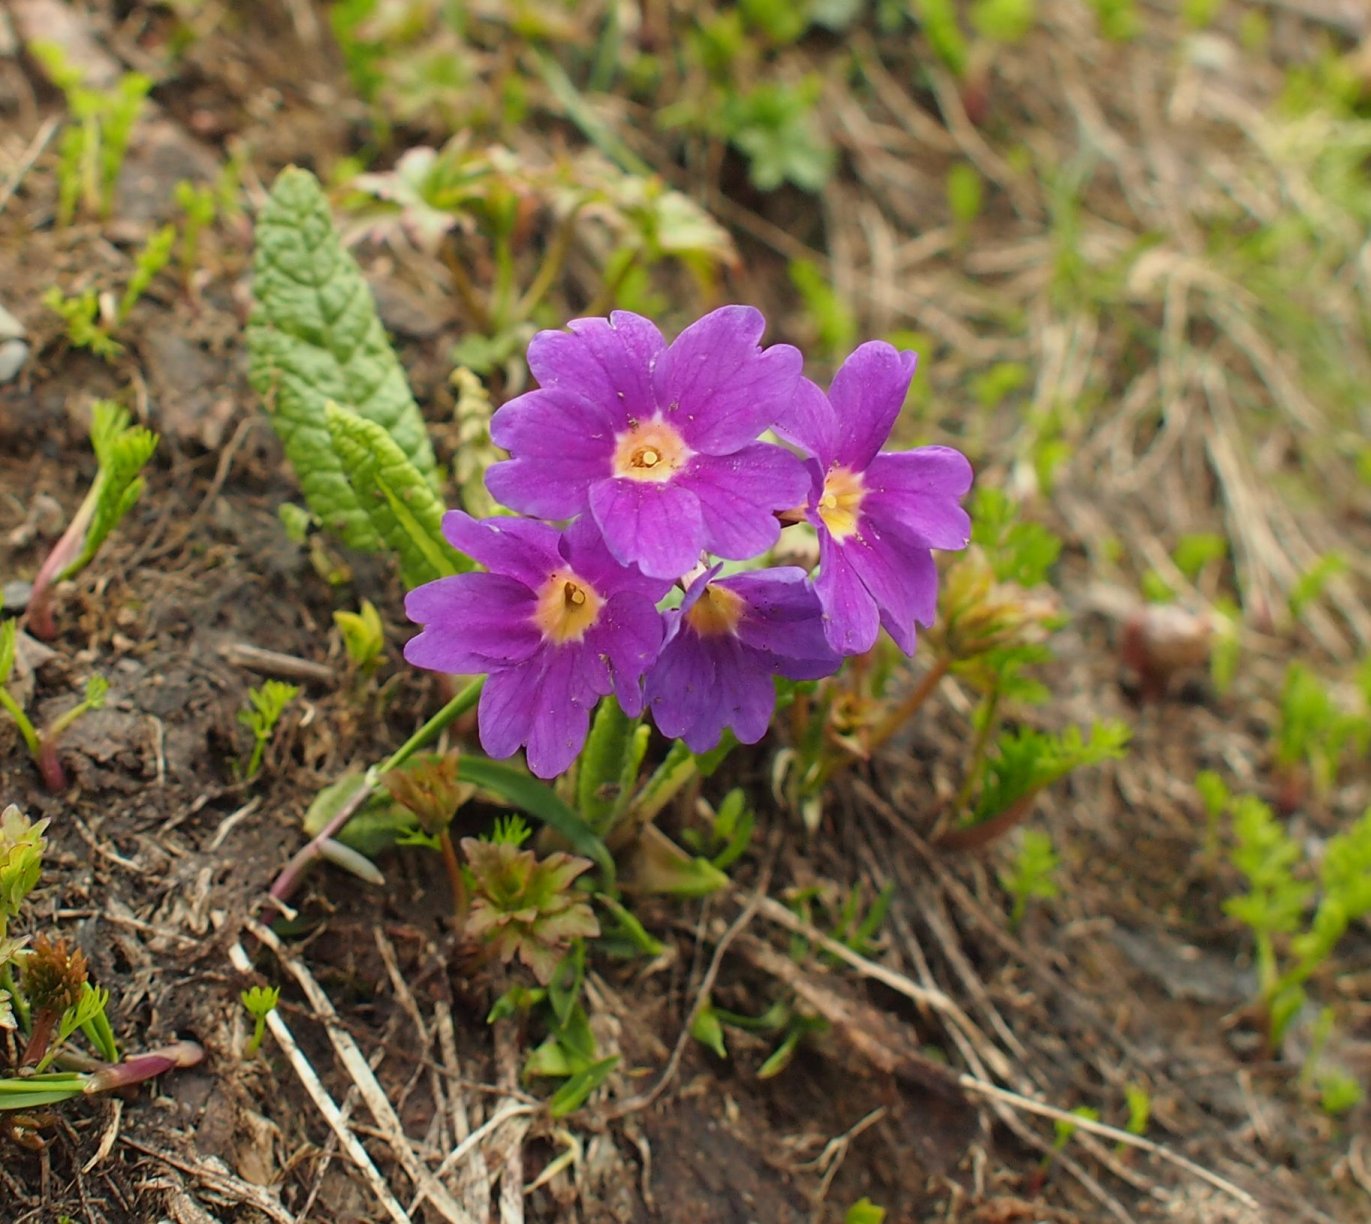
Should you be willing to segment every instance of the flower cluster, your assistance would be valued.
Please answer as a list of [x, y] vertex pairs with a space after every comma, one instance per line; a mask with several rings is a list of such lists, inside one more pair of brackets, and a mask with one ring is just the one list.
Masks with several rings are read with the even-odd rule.
[[[517, 514], [478, 521], [457, 510], [443, 519], [446, 538], [486, 570], [440, 579], [410, 592], [405, 610], [424, 629], [405, 648], [410, 663], [450, 673], [490, 673], [478, 707], [482, 746], [496, 758], [526, 747], [530, 770], [544, 778], [564, 771], [581, 750], [596, 701], [612, 693], [630, 717], [649, 709], [659, 729], [700, 752], [716, 745], [727, 727], [745, 744], [762, 738], [775, 707], [774, 675], [810, 680], [834, 673], [845, 656], [869, 650], [882, 626], [905, 652], [913, 652], [916, 625], [933, 621], [938, 581], [930, 550], [965, 547], [970, 522], [958, 502], [971, 485], [971, 467], [959, 452], [942, 446], [882, 453], [913, 376], [915, 357], [878, 341], [862, 345], [843, 364], [827, 393], [803, 377], [800, 351], [788, 345], [759, 346], [765, 322], [755, 309], [728, 305], [698, 320], [668, 345], [651, 321], [626, 311], [535, 335], [527, 359], [539, 387], [508, 402], [492, 417], [491, 438], [511, 455], [486, 473], [490, 493]], [[724, 562], [758, 562], [776, 545], [783, 521], [811, 523], [820, 538], [817, 578], [795, 567], [724, 569]], [[676, 606], [659, 609], [674, 587], [684, 591]], [[759, 439], [770, 430], [790, 447]]]

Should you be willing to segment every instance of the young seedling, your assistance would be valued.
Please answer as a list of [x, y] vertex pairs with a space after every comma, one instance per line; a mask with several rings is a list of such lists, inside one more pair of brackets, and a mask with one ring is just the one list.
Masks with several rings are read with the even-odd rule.
[[[0, 1029], [17, 1030], [23, 1043], [19, 1066], [22, 1074], [0, 1078], [0, 1111], [22, 1117], [30, 1110], [87, 1095], [119, 1089], [179, 1067], [193, 1066], [203, 1058], [203, 1049], [190, 1041], [117, 1061], [120, 1054], [107, 1016], [109, 993], [88, 983], [85, 955], [61, 939], [40, 934], [27, 949], [27, 940], [8, 935], [9, 925], [40, 878], [47, 820], [33, 823], [12, 804], [0, 812]], [[68, 1049], [76, 1033], [81, 1033], [99, 1060]], [[59, 1057], [86, 1069], [75, 1071], [48, 1070]]]
[[39, 638], [50, 639], [57, 633], [51, 607], [52, 588], [59, 582], [72, 577], [91, 562], [106, 539], [137, 501], [146, 487], [142, 472], [158, 445], [158, 435], [143, 427], [131, 425], [128, 411], [113, 401], [97, 400], [92, 405], [91, 442], [98, 461], [97, 475], [70, 525], [43, 563], [35, 579], [28, 609], [28, 626]]
[[1060, 865], [1050, 834], [1043, 831], [1030, 829], [1023, 832], [1021, 841], [1013, 860], [1000, 872], [999, 881], [1014, 901], [1010, 916], [1010, 928], [1017, 930], [1026, 912], [1028, 903], [1031, 899], [1051, 899], [1060, 895], [1060, 889], [1054, 877]]
[[490, 954], [507, 964], [517, 955], [543, 986], [551, 980], [553, 972], [574, 941], [597, 936], [600, 929], [589, 904], [572, 886], [575, 879], [594, 865], [588, 860], [558, 852], [539, 858], [533, 851], [519, 849], [529, 830], [525, 824], [508, 822], [494, 830], [491, 840], [462, 839], [461, 846], [471, 881], [471, 900], [465, 926], [466, 933], [485, 944]]
[[[415, 818], [419, 827], [407, 837], [401, 839], [401, 844], [423, 844], [440, 851], [448, 877], [452, 896], [454, 923], [460, 931], [465, 925], [468, 909], [468, 887], [450, 833], [450, 826], [457, 812], [474, 794], [476, 787], [459, 779], [459, 757], [456, 752], [441, 755], [429, 754], [416, 756], [402, 766], [384, 773], [380, 780], [395, 800]], [[515, 835], [515, 827], [507, 824], [503, 830], [509, 838]]]
[[340, 634], [351, 668], [360, 677], [369, 677], [384, 659], [385, 635], [379, 613], [371, 601], [363, 599], [356, 613], [344, 610], [335, 611], [332, 616]]
[[299, 686], [271, 678], [258, 688], [249, 688], [247, 705], [238, 712], [238, 721], [252, 733], [253, 745], [248, 760], [241, 770], [243, 780], [254, 779], [261, 768], [265, 751], [287, 706], [301, 691]]
[[280, 987], [254, 986], [243, 991], [240, 996], [241, 1003], [254, 1021], [254, 1029], [244, 1048], [244, 1057], [248, 1059], [255, 1057], [262, 1044], [266, 1029], [267, 1017], [278, 1005], [280, 994]]
[[92, 217], [107, 216], [112, 206], [114, 191], [136, 124], [153, 81], [141, 73], [125, 73], [109, 92], [86, 87], [81, 70], [70, 63], [63, 49], [57, 44], [40, 40], [29, 43], [27, 48], [43, 66], [50, 79], [63, 91], [73, 121], [63, 132], [59, 146], [59, 185], [58, 224], [64, 226], [71, 223], [79, 205]]
[[66, 777], [58, 756], [58, 745], [61, 735], [83, 714], [102, 707], [108, 691], [108, 683], [103, 676], [96, 674], [88, 679], [84, 698], [70, 709], [55, 718], [41, 730], [36, 728], [7, 686], [16, 660], [18, 627], [13, 618], [0, 622], [0, 705], [14, 722], [48, 789], [54, 794], [66, 790]]
[[111, 336], [109, 327], [102, 317], [103, 313], [100, 298], [95, 289], [88, 289], [76, 296], [68, 297], [54, 284], [43, 295], [43, 304], [63, 318], [68, 343], [74, 348], [86, 349], [105, 360], [113, 360], [123, 352], [123, 346]]

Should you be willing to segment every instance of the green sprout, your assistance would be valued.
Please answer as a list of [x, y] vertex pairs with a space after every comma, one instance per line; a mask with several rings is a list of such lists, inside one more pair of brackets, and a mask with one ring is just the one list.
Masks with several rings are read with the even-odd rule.
[[1017, 851], [1011, 863], [999, 873], [999, 882], [1014, 900], [1009, 922], [1012, 930], [1019, 927], [1031, 899], [1051, 899], [1060, 895], [1060, 889], [1054, 877], [1060, 865], [1050, 834], [1042, 831], [1029, 829], [1024, 831]]
[[278, 1005], [280, 994], [280, 987], [254, 986], [243, 991], [240, 996], [242, 1004], [254, 1021], [254, 1030], [244, 1049], [244, 1058], [254, 1058], [262, 1044], [265, 1034], [267, 1017]]
[[134, 307], [148, 289], [154, 279], [170, 261], [176, 237], [176, 231], [174, 225], [165, 225], [151, 234], [136, 258], [134, 269], [116, 312], [116, 322], [121, 323], [126, 320]]
[[184, 217], [178, 256], [179, 270], [183, 285], [190, 290], [199, 261], [201, 233], [213, 225], [218, 211], [218, 202], [215, 189], [207, 185], [197, 185], [187, 180], [181, 180], [175, 185], [174, 198]]
[[378, 611], [370, 601], [363, 599], [357, 612], [340, 610], [333, 612], [333, 619], [340, 633], [349, 662], [359, 676], [368, 676], [374, 672], [384, 656], [384, 629]]
[[71, 578], [93, 560], [102, 544], [140, 497], [146, 484], [142, 472], [158, 445], [158, 435], [141, 426], [131, 425], [128, 411], [113, 401], [97, 400], [92, 404], [90, 438], [98, 463], [97, 474], [78, 511], [35, 577], [28, 612], [28, 624], [37, 636], [49, 640], [57, 634], [51, 607], [52, 589], [57, 582]]
[[69, 297], [63, 294], [60, 288], [54, 285], [47, 290], [42, 299], [45, 305], [64, 319], [67, 341], [73, 348], [86, 349], [106, 360], [113, 360], [123, 352], [123, 346], [113, 339], [108, 328], [101, 318], [102, 311], [99, 297], [95, 289], [87, 289], [78, 295]]
[[63, 91], [73, 122], [64, 130], [59, 145], [58, 225], [70, 225], [79, 205], [92, 217], [108, 216], [113, 204], [114, 191], [132, 136], [133, 129], [153, 83], [150, 78], [138, 72], [123, 75], [110, 91], [87, 88], [80, 70], [69, 61], [64, 50], [57, 43], [36, 40], [28, 44], [28, 51], [41, 63], [51, 80]]
[[850, 1205], [844, 1215], [844, 1224], [883, 1224], [887, 1216], [887, 1209], [872, 1202], [869, 1197], [864, 1196]]
[[300, 692], [299, 686], [272, 679], [257, 688], [249, 689], [247, 705], [239, 711], [238, 721], [253, 734], [253, 746], [248, 760], [241, 772], [244, 780], [252, 780], [260, 770], [265, 750], [286, 707]]
[[82, 715], [103, 706], [108, 690], [108, 683], [103, 676], [96, 674], [88, 679], [83, 699], [39, 730], [29, 718], [18, 701], [7, 687], [17, 656], [17, 623], [9, 618], [0, 623], [0, 706], [14, 722], [48, 789], [54, 794], [66, 790], [66, 778], [57, 753], [58, 742], [62, 734]]
[[[1329, 839], [1317, 872], [1317, 884], [1299, 877], [1305, 859], [1301, 844], [1281, 826], [1266, 804], [1246, 795], [1234, 801], [1232, 862], [1247, 881], [1247, 892], [1228, 899], [1224, 910], [1250, 928], [1255, 942], [1259, 1008], [1266, 1019], [1271, 1040], [1278, 1043], [1305, 1000], [1304, 984], [1328, 961], [1351, 926], [1371, 913], [1371, 808], [1348, 829]], [[1306, 923], [1309, 904], [1317, 896], [1314, 912]]]
[[1289, 779], [1297, 779], [1307, 770], [1316, 795], [1325, 796], [1335, 783], [1344, 756], [1348, 749], [1365, 742], [1371, 727], [1365, 714], [1345, 712], [1334, 701], [1326, 681], [1300, 662], [1292, 661], [1287, 668], [1281, 699], [1279, 722], [1276, 729], [1274, 756], [1276, 768]]

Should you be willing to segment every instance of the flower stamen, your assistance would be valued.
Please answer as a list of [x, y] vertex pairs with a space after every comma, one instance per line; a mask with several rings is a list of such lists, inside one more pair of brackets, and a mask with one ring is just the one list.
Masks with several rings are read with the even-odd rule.
[[816, 510], [836, 542], [840, 542], [855, 532], [859, 522], [861, 505], [866, 493], [862, 475], [844, 466], [836, 466], [827, 474]]
[[631, 423], [630, 428], [617, 438], [613, 466], [614, 475], [642, 482], [664, 483], [672, 478], [685, 464], [693, 453], [675, 428], [658, 418], [641, 423]]
[[596, 623], [603, 600], [593, 587], [575, 574], [560, 572], [551, 575], [540, 591], [533, 619], [545, 640], [557, 645], [581, 641], [587, 631]]

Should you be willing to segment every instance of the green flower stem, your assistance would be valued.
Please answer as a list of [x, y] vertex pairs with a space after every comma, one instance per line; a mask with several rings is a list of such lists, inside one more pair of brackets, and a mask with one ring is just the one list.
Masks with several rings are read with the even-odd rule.
[[475, 705], [485, 681], [482, 676], [468, 684], [422, 726], [384, 762], [369, 768], [361, 784], [326, 825], [291, 859], [272, 884], [269, 894], [270, 898], [284, 902], [293, 894], [305, 869], [321, 856], [324, 843], [335, 838], [346, 824], [374, 794], [381, 776], [403, 764], [415, 752], [433, 740], [445, 728]]

